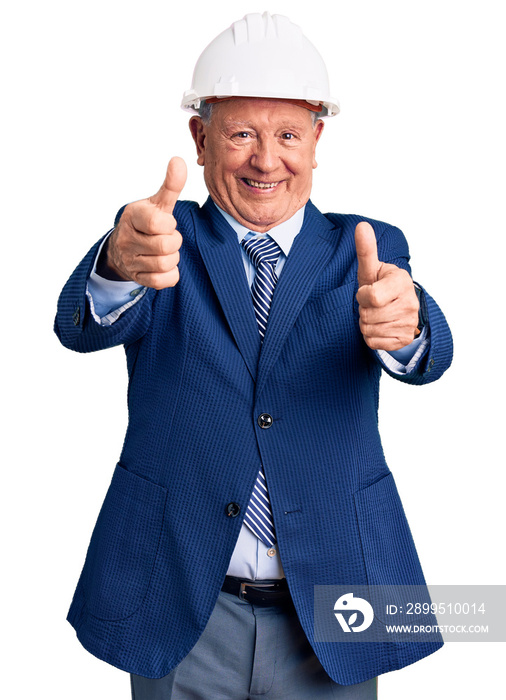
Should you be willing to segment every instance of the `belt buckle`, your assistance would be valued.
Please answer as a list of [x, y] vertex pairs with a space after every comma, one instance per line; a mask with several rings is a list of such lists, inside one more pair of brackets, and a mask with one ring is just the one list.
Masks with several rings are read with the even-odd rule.
[[265, 584], [253, 582], [241, 582], [240, 587], [239, 598], [242, 600], [247, 600], [246, 596], [247, 592], [246, 587], [250, 586], [254, 588], [272, 588], [272, 584], [268, 583], [263, 583]]

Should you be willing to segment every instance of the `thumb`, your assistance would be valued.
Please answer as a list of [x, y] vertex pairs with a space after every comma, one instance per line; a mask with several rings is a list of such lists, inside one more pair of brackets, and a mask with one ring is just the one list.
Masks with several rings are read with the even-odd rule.
[[356, 225], [355, 234], [355, 243], [358, 261], [358, 270], [357, 274], [359, 286], [368, 285], [372, 284], [378, 280], [378, 274], [380, 263], [378, 258], [376, 237], [372, 226], [368, 223], [364, 221]]
[[187, 169], [185, 161], [179, 157], [173, 157], [169, 162], [166, 173], [165, 179], [159, 191], [154, 195], [149, 198], [149, 201], [168, 213], [172, 214], [173, 209], [186, 182], [187, 174]]

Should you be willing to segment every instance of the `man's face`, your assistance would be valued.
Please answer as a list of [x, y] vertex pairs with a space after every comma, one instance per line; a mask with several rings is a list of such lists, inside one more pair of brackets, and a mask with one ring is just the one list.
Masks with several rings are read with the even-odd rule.
[[313, 128], [310, 111], [285, 101], [253, 98], [236, 98], [214, 105], [210, 123], [206, 126], [198, 116], [190, 119], [190, 128], [197, 147], [198, 163], [204, 166], [204, 178], [211, 197], [225, 211], [246, 227], [259, 232], [264, 232], [292, 217], [309, 199], [312, 183], [312, 170], [316, 167], [315, 148], [324, 127], [321, 119]]

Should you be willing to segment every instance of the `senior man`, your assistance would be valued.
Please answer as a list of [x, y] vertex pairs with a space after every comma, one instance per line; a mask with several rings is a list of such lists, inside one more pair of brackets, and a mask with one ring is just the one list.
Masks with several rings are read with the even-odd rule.
[[330, 97], [325, 66], [315, 48], [286, 17], [249, 14], [214, 40], [201, 56], [182, 106], [194, 112], [189, 125], [210, 196], [204, 206], [178, 199], [187, 177], [184, 161], [173, 157], [159, 193], [120, 209], [112, 232], [94, 246], [67, 282], [60, 298], [55, 329], [65, 346], [83, 352], [124, 344], [129, 372], [129, 423], [123, 450], [96, 525], [68, 618], [85, 648], [98, 657], [131, 673], [133, 699], [376, 698], [376, 675], [408, 665], [440, 648], [441, 642], [329, 644], [315, 638], [313, 601], [315, 585], [424, 584], [423, 576], [395, 485], [384, 459], [376, 420], [381, 370], [404, 382], [421, 385], [439, 378], [451, 362], [451, 335], [438, 305], [410, 278], [407, 243], [398, 228], [357, 216], [320, 213], [310, 200], [315, 153], [325, 125], [320, 117], [338, 114], [338, 104]]

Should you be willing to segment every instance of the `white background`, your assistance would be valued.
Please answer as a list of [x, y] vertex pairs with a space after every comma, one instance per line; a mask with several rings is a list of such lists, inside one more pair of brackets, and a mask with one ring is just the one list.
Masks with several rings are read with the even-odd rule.
[[[239, 0], [200, 4], [151, 0], [88, 0], [87, 4], [51, 0], [13, 3], [2, 14], [2, 314], [3, 318], [2, 519], [2, 636], [8, 655], [3, 654], [2, 695], [7, 698], [36, 698], [45, 693], [56, 700], [129, 698], [128, 676], [84, 652], [65, 618], [95, 520], [121, 448], [126, 422], [126, 373], [122, 348], [83, 357], [63, 349], [51, 331], [58, 292], [87, 249], [109, 228], [120, 205], [156, 192], [172, 155], [184, 156], [191, 172], [183, 196], [203, 202], [206, 195], [180, 103], [199, 53], [214, 36], [249, 11], [287, 14], [317, 46], [328, 64], [333, 94], [341, 101], [342, 113], [325, 124], [312, 198], [321, 211], [355, 212], [394, 223], [404, 230], [410, 243], [414, 276], [437, 298], [453, 329], [456, 351], [453, 367], [437, 384], [410, 388], [386, 378], [382, 382], [381, 427], [387, 459], [396, 478], [429, 584], [504, 584], [504, 451], [503, 310], [505, 157], [504, 40], [499, 1], [435, 0], [349, 0], [314, 4], [297, 0], [272, 2], [267, 6]], [[413, 666], [380, 678], [380, 700], [500, 697], [504, 689], [504, 644], [454, 643]]]

